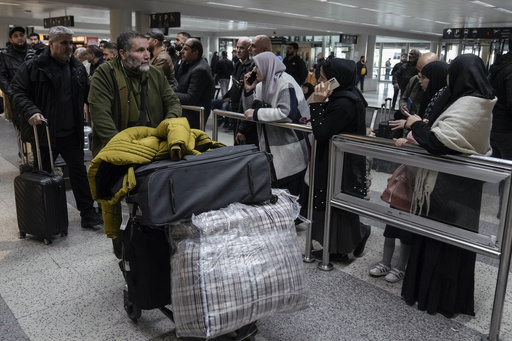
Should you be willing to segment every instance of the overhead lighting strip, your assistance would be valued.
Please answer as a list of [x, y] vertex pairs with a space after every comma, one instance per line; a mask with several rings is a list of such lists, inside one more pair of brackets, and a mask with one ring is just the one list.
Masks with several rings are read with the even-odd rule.
[[257, 8], [247, 8], [248, 10], [252, 10], [264, 12], [271, 13], [281, 14], [283, 12], [272, 10], [263, 9]]
[[227, 4], [223, 3], [211, 2], [207, 2], [207, 4], [218, 6], [226, 7], [237, 8], [243, 8], [243, 6], [237, 5]]
[[497, 7], [493, 5], [482, 1], [474, 0], [469, 2], [471, 2], [471, 3], [485, 7], [489, 8], [493, 8]]

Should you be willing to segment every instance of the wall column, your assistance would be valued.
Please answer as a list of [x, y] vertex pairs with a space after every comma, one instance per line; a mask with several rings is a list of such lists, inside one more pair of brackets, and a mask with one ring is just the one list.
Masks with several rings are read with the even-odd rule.
[[[144, 34], [150, 30], [150, 16], [148, 13], [136, 12], [135, 13], [135, 30], [136, 30]], [[161, 31], [165, 33], [165, 29], [160, 29]]]
[[110, 37], [111, 41], [116, 42], [118, 36], [122, 33], [127, 31], [132, 30], [132, 13], [130, 10], [118, 9], [110, 9]]
[[367, 65], [367, 75], [365, 81], [365, 90], [374, 91], [377, 89], [378, 79], [373, 79], [373, 75], [374, 63], [378, 64], [378, 62], [374, 60], [375, 56], [376, 36], [374, 35], [369, 35], [367, 41], [367, 51], [365, 56]]
[[[7, 42], [9, 41], [9, 30], [10, 32], [9, 25], [7, 24], [2, 24], [4, 25], [0, 25], [0, 45], [1, 47], [5, 47]], [[28, 41], [28, 38], [27, 39]]]

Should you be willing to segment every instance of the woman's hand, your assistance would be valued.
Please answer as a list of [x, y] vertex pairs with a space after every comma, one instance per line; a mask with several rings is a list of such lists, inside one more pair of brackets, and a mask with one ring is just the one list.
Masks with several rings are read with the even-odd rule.
[[405, 128], [410, 129], [410, 128], [412, 125], [414, 123], [418, 121], [422, 121], [421, 117], [417, 115], [412, 115], [408, 117], [405, 124]]
[[397, 146], [401, 146], [407, 143], [409, 141], [405, 138], [397, 138], [399, 139], [394, 138], [393, 140], [395, 141], [395, 145]]
[[253, 120], [253, 117], [254, 109], [247, 109], [244, 113], [245, 118], [248, 120]]
[[[330, 82], [319, 82], [315, 87], [313, 100], [314, 103], [322, 103], [332, 94]], [[327, 87], [325, 84], [327, 83]]]
[[403, 129], [405, 125], [406, 121], [405, 119], [401, 119], [399, 120], [389, 121], [389, 125], [393, 128], [391, 130]]

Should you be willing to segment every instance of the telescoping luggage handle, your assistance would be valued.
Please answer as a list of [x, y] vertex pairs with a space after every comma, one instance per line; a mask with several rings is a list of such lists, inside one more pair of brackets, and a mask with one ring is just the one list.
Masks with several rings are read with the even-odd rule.
[[[42, 120], [43, 124], [46, 128], [47, 137], [48, 141], [49, 155], [51, 167], [51, 174], [55, 174], [54, 164], [53, 159], [53, 155], [52, 151], [50, 138], [48, 124], [47, 120], [43, 118]], [[40, 171], [43, 171], [42, 164], [42, 160], [40, 150], [39, 140], [38, 138], [37, 125], [33, 125], [35, 140], [36, 147], [36, 151], [38, 162], [38, 166]]]

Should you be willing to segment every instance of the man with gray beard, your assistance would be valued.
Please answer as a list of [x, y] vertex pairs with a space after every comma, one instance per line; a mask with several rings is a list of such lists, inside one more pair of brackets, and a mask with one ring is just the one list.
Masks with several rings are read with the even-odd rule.
[[92, 148], [94, 156], [120, 131], [133, 126], [143, 126], [156, 127], [164, 119], [181, 116], [182, 111], [179, 99], [173, 91], [161, 69], [150, 64], [149, 43], [144, 34], [134, 31], [129, 31], [121, 34], [117, 39], [118, 56], [112, 58], [97, 69], [91, 81], [89, 97], [88, 98], [93, 125]]
[[[92, 77], [88, 99], [93, 125], [92, 150], [94, 157], [119, 132], [129, 127], [140, 126], [157, 127], [160, 122], [168, 118], [181, 117], [182, 113], [181, 104], [160, 67], [150, 65], [150, 58], [149, 43], [145, 35], [136, 31], [129, 31], [121, 34], [117, 39], [118, 55], [99, 66]], [[102, 212], [105, 219], [105, 230], [118, 228], [116, 224], [121, 222], [121, 215], [120, 204], [111, 207], [108, 212], [105, 207]], [[107, 235], [112, 239], [115, 256], [121, 259], [122, 236], [120, 230], [117, 235]], [[114, 219], [106, 218], [113, 214]]]

